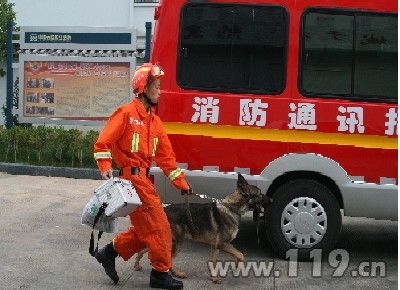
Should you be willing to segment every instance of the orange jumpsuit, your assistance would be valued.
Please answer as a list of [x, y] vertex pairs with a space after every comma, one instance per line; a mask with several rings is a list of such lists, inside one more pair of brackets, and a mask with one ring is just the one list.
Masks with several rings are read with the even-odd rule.
[[[94, 146], [95, 157], [101, 172], [112, 168], [112, 158], [122, 171], [122, 178], [131, 180], [142, 202], [142, 206], [130, 214], [132, 226], [127, 231], [117, 235], [113, 241], [115, 249], [125, 261], [144, 248], [149, 247], [149, 258], [154, 269], [158, 271], [168, 271], [171, 266], [171, 255], [172, 237], [169, 223], [162, 206], [160, 198], [154, 186], [146, 175], [146, 170], [154, 160], [177, 189], [187, 190], [189, 186], [184, 177], [184, 173], [176, 165], [176, 159], [167, 135], [159, 118], [154, 112], [148, 113], [136, 97], [132, 102], [117, 109], [110, 117]], [[131, 175], [130, 167], [139, 167], [141, 172], [137, 175]]]

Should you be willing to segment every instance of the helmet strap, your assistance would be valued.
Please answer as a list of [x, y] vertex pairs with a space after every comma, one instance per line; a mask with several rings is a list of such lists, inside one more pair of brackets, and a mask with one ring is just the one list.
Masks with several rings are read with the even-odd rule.
[[152, 106], [156, 106], [158, 104], [153, 102], [148, 97], [145, 92], [142, 92], [142, 94], [148, 105]]

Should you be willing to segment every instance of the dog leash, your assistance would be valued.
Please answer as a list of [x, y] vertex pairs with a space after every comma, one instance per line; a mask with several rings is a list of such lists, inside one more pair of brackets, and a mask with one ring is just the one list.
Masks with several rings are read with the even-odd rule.
[[190, 208], [189, 200], [188, 195], [194, 195], [193, 189], [192, 188], [190, 184], [189, 185], [189, 189], [187, 190], [181, 190], [181, 195], [185, 195], [185, 204], [188, 217], [188, 221], [193, 232], [198, 232], [198, 229], [196, 225], [194, 224], [191, 213]]
[[195, 233], [199, 232], [199, 231], [196, 225], [194, 224], [191, 213], [190, 208], [188, 195], [186, 195], [185, 198], [185, 202], [187, 211], [188, 219], [190, 226], [194, 233], [195, 231]]
[[211, 202], [220, 203], [222, 202], [222, 199], [218, 199], [216, 198], [210, 197], [204, 194], [199, 194], [193, 193], [191, 194], [202, 199], [208, 199], [213, 201]]

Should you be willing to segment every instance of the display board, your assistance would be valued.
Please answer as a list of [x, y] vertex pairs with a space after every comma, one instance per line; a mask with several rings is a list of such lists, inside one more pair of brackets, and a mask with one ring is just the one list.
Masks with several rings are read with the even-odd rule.
[[78, 121], [81, 125], [83, 121], [89, 123], [105, 121], [117, 107], [129, 102], [133, 98], [130, 82], [135, 66], [135, 60], [130, 58], [96, 58], [80, 57], [75, 58], [46, 56], [25, 55], [20, 57], [20, 83], [19, 118], [21, 122], [36, 123], [58, 123], [62, 120], [69, 124]]

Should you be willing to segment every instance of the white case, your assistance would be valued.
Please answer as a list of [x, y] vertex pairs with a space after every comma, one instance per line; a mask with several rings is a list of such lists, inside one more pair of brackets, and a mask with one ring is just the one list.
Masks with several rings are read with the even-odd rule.
[[[97, 196], [93, 195], [92, 197], [85, 207], [82, 213], [81, 221], [83, 225], [89, 226], [93, 228], [94, 221], [97, 214], [101, 206], [101, 204]], [[94, 228], [100, 231], [110, 233], [114, 233], [118, 232], [118, 219], [115, 217], [107, 217], [104, 212], [100, 217]]]
[[138, 207], [142, 204], [140, 199], [136, 191], [129, 180], [127, 180], [115, 177], [106, 181], [105, 183], [95, 190], [95, 193], [101, 203], [106, 203], [105, 215], [113, 217], [123, 217], [128, 215], [132, 212]]

